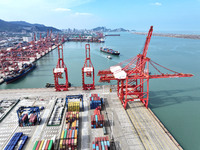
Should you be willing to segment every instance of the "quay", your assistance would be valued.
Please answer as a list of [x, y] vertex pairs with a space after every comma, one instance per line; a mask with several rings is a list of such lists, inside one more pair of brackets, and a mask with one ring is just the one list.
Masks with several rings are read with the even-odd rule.
[[[81, 87], [73, 87], [69, 88], [69, 91], [57, 92], [52, 88], [24, 89], [9, 89], [0, 91], [0, 100], [7, 100], [20, 99], [20, 100], [0, 123], [0, 149], [4, 149], [8, 142], [16, 132], [22, 132], [28, 136], [28, 140], [24, 146], [24, 149], [33, 149], [36, 140], [43, 140], [51, 138], [55, 139], [54, 149], [59, 149], [58, 147], [62, 130], [64, 130], [65, 125], [66, 107], [62, 118], [61, 125], [57, 126], [47, 126], [48, 119], [54, 107], [57, 98], [61, 98], [66, 99], [66, 95], [73, 95], [82, 94], [83, 96], [84, 111], [79, 112], [80, 116], [78, 144], [78, 150], [88, 149], [92, 150], [92, 142], [96, 138], [94, 137], [105, 136], [102, 128], [91, 129], [91, 121], [90, 117], [94, 111], [90, 109], [90, 102], [89, 98], [90, 94], [95, 93], [99, 94], [104, 100], [105, 106], [102, 112], [104, 115], [106, 131], [107, 131], [106, 136], [109, 136], [110, 142], [114, 142], [110, 149], [123, 150], [131, 150], [135, 149], [139, 150], [148, 149], [165, 149], [163, 150], [171, 149], [175, 150], [182, 149], [181, 147], [153, 113], [148, 107], [148, 109], [140, 102], [129, 102], [126, 111], [123, 107], [117, 95], [116, 86], [105, 85], [103, 86], [96, 86], [96, 90], [83, 91]], [[44, 110], [41, 111], [41, 116], [42, 120], [40, 125], [21, 127], [18, 126], [18, 120], [16, 110], [21, 106], [44, 106]]]

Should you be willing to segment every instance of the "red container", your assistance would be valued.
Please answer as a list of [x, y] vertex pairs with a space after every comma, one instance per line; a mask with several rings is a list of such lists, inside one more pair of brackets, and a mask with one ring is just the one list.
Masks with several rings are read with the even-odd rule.
[[72, 144], [71, 144], [73, 148], [74, 144], [74, 139], [72, 139]]
[[66, 142], [66, 149], [68, 149], [68, 145], [69, 139], [67, 139]]
[[35, 150], [39, 150], [39, 149], [41, 142], [42, 141], [39, 141]]
[[22, 120], [23, 122], [27, 120], [28, 118], [28, 114], [25, 114], [22, 118]]
[[71, 147], [71, 139], [69, 139], [68, 146]]
[[37, 121], [37, 117], [38, 116], [34, 115], [33, 116], [29, 121], [33, 123], [35, 123]]
[[105, 150], [108, 150], [108, 146], [106, 145], [104, 146]]
[[102, 150], [101, 142], [100, 141], [98, 142], [99, 146], [99, 150]]
[[45, 150], [48, 150], [48, 148], [50, 140], [49, 139], [46, 143]]
[[98, 138], [96, 136], [95, 139], [95, 146], [98, 141]]

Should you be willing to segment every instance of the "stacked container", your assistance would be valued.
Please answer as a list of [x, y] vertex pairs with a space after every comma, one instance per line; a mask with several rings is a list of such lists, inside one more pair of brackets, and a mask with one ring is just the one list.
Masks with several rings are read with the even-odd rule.
[[73, 102], [68, 102], [68, 112], [74, 111], [78, 111], [79, 113], [80, 109], [80, 101], [77, 101]]
[[30, 126], [31, 125], [35, 125], [37, 121], [37, 115], [35, 114], [31, 114], [29, 121]]
[[36, 141], [32, 150], [54, 150], [54, 145], [53, 140], [39, 140], [41, 141]]
[[77, 150], [77, 145], [78, 145], [77, 141], [78, 135], [78, 129], [68, 129], [70, 130], [65, 129], [64, 131], [63, 129], [61, 136], [59, 145], [60, 149], [61, 150]]
[[28, 136], [23, 136], [23, 133], [21, 132], [17, 132], [19, 133], [15, 133], [9, 142], [6, 146], [4, 150], [14, 150], [16, 145], [19, 143], [20, 143], [19, 146], [18, 150], [22, 150], [22, 149], [26, 142], [28, 138]]
[[92, 115], [91, 118], [91, 127], [94, 128], [103, 128], [104, 124], [104, 116], [100, 114], [101, 115]]
[[67, 112], [66, 115], [66, 121], [68, 131], [70, 128], [77, 129], [78, 129], [79, 121], [79, 112]]
[[33, 113], [29, 115], [31, 116], [29, 117], [28, 118], [28, 114], [23, 114], [20, 118], [19, 122], [19, 126], [22, 126], [20, 127], [25, 126], [32, 126], [36, 125], [37, 121], [37, 115], [34, 113]]
[[104, 124], [104, 115], [101, 115], [99, 108], [98, 106], [94, 111], [94, 115], [91, 115], [91, 127], [94, 128], [103, 128]]
[[110, 144], [108, 136], [104, 137], [96, 137], [94, 142], [92, 144], [92, 150], [110, 150]]
[[90, 97], [90, 109], [94, 109], [100, 106], [100, 108], [103, 102], [103, 100], [104, 99], [100, 98], [99, 94], [91, 94]]
[[25, 126], [28, 122], [28, 114], [23, 114], [23, 115], [21, 119], [21, 126]]

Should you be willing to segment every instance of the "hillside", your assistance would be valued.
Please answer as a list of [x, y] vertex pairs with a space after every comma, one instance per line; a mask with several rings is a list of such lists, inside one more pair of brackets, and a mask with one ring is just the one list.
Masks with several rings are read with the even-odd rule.
[[125, 32], [130, 31], [123, 28], [112, 29], [108, 29], [105, 27], [97, 27], [91, 30], [94, 30], [92, 31], [101, 32]]
[[41, 24], [33, 24], [23, 21], [9, 21], [11, 22], [5, 21], [0, 19], [0, 32], [8, 31], [15, 32], [22, 32], [20, 31], [25, 30], [29, 32], [39, 31], [42, 32], [46, 32], [47, 30], [51, 30], [55, 32], [55, 31], [60, 32], [60, 30], [53, 27], [49, 27]]

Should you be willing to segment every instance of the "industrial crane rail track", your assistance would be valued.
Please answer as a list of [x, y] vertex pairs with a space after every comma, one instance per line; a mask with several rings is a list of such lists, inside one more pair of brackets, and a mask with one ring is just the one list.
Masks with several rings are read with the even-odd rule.
[[[148, 107], [147, 111], [144, 109], [131, 108], [130, 104], [129, 102], [127, 106], [126, 112], [139, 138], [145, 149], [151, 150], [158, 149], [164, 149], [168, 148], [168, 149], [172, 148], [170, 142], [171, 140], [177, 148], [177, 149], [182, 150], [184, 150], [183, 149], [169, 132], [154, 114]], [[140, 108], [142, 104], [138, 104], [142, 102], [134, 102], [136, 107]], [[158, 126], [158, 124], [161, 128], [161, 130], [156, 128], [156, 132], [152, 126], [157, 126]], [[166, 134], [170, 140], [163, 140], [166, 139]], [[144, 119], [141, 119], [143, 115]], [[151, 120], [151, 122], [148, 121]]]

